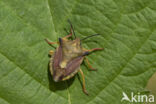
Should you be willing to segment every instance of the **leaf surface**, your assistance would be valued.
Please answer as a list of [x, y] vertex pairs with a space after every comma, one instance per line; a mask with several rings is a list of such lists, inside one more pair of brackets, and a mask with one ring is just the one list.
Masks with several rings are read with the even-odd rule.
[[[156, 0], [91, 0], [89, 1], [83, 0], [28, 0], [24, 1], [20, 0], [1, 0], [0, 3], [0, 104], [121, 104], [122, 92], [129, 94], [132, 92], [143, 92], [148, 80], [156, 70]], [[89, 49], [103, 47], [104, 51], [99, 51], [87, 56], [90, 62], [98, 71], [87, 71], [90, 69], [84, 64], [82, 64], [81, 68], [85, 74], [86, 86], [89, 96], [86, 96], [82, 91], [81, 80], [81, 76], [76, 75], [75, 77], [67, 81], [55, 83], [48, 71], [48, 63], [49, 59], [48, 54], [49, 50], [55, 50], [55, 48], [48, 45], [44, 40], [46, 38], [54, 42], [59, 40], [57, 39], [68, 34], [64, 30], [64, 28], [70, 29], [68, 22], [67, 24], [67, 19], [71, 20], [75, 30], [76, 36], [82, 39], [83, 38], [89, 35], [97, 33], [101, 34], [101, 36], [91, 38], [82, 42], [83, 47]]]

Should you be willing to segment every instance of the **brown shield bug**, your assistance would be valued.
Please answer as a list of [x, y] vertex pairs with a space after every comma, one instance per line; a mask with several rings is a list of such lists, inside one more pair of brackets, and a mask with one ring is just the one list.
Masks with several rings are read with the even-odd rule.
[[[62, 38], [61, 39], [60, 37], [58, 42], [51, 42], [46, 39], [45, 39], [47, 43], [51, 45], [54, 44], [58, 44], [58, 49], [57, 47], [54, 53], [52, 50], [49, 53], [51, 57], [50, 60], [49, 64], [50, 68], [50, 71], [53, 77], [53, 79], [55, 82], [62, 81], [66, 80], [72, 77], [77, 73], [80, 72], [81, 76], [82, 74], [83, 86], [83, 92], [86, 94], [88, 94], [85, 87], [85, 80], [83, 72], [80, 68], [81, 63], [82, 65], [83, 60], [87, 60], [86, 61], [90, 69], [95, 70], [90, 64], [87, 58], [85, 57], [89, 54], [94, 51], [101, 50], [103, 50], [103, 48], [99, 48], [89, 49], [91, 50], [86, 49], [81, 46], [81, 41], [90, 37], [98, 35], [99, 34], [91, 35], [80, 40], [79, 38], [76, 38], [73, 28], [73, 27], [70, 21], [68, 21], [70, 25], [71, 26], [69, 35], [66, 36]], [[74, 34], [75, 39], [71, 40], [68, 38], [72, 37], [72, 34]]]

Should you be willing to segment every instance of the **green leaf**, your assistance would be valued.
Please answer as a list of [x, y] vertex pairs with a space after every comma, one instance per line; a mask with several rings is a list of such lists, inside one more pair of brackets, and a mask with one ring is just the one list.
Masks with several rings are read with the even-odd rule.
[[[143, 92], [148, 80], [156, 70], [156, 0], [0, 0], [0, 104], [121, 104], [122, 92], [130, 94], [132, 92]], [[98, 71], [87, 71], [90, 69], [84, 64], [82, 64], [81, 68], [85, 74], [86, 86], [89, 96], [86, 96], [82, 91], [81, 80], [82, 80], [80, 75], [73, 78], [67, 81], [55, 83], [48, 71], [48, 63], [49, 59], [48, 54], [49, 50], [55, 50], [55, 48], [49, 46], [43, 39], [47, 38], [52, 41], [57, 41], [59, 37], [62, 37], [68, 34], [64, 30], [64, 28], [70, 29], [67, 19], [71, 19], [77, 37], [82, 38], [92, 34], [99, 33], [101, 36], [90, 38], [82, 43], [83, 47], [89, 49], [99, 47], [103, 47], [104, 51], [99, 51], [87, 56], [92, 66], [98, 69]]]

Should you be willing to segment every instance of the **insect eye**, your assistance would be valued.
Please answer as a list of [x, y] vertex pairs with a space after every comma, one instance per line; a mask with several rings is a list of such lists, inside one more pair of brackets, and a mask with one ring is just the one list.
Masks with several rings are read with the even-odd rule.
[[89, 52], [86, 52], [82, 55], [85, 56], [89, 54]]

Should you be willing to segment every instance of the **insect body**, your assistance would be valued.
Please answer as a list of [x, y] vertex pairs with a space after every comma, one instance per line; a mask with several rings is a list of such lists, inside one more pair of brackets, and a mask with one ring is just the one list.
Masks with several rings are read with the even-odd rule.
[[[80, 70], [80, 65], [81, 65], [85, 57], [86, 61], [91, 69], [94, 70], [90, 64], [85, 56], [89, 54], [94, 51], [98, 50], [102, 50], [104, 48], [96, 48], [89, 50], [82, 48], [81, 44], [81, 40], [78, 38], [76, 38], [75, 34], [74, 34], [75, 38], [74, 40], [70, 40], [69, 38], [71, 37], [74, 32], [73, 29], [72, 25], [70, 24], [71, 25], [70, 34], [62, 38], [61, 39], [60, 37], [58, 42], [51, 42], [46, 39], [47, 43], [51, 45], [52, 44], [57, 44], [59, 45], [55, 52], [51, 51], [50, 52], [49, 54], [51, 55], [50, 61], [49, 66], [50, 64], [50, 71], [53, 76], [53, 80], [56, 82], [66, 80], [72, 77], [78, 72], [80, 72], [82, 76], [83, 80], [83, 89], [84, 93], [88, 94], [85, 87], [85, 82], [84, 75], [81, 69]], [[92, 36], [94, 36], [93, 34]]]

